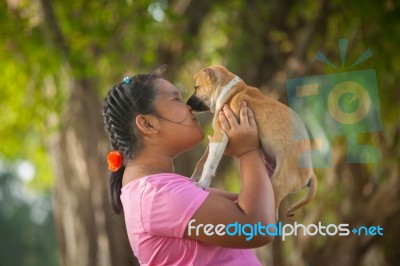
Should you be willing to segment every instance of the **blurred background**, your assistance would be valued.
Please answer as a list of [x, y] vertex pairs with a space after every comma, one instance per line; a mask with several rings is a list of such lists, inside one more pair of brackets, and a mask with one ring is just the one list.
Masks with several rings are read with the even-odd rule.
[[[251, 85], [258, 87], [268, 96], [287, 104], [286, 81], [290, 79], [350, 71], [350, 67], [368, 48], [374, 55], [351, 70], [375, 69], [379, 95], [382, 130], [360, 134], [359, 141], [377, 147], [382, 159], [374, 163], [348, 163], [346, 157], [346, 138], [338, 135], [331, 139], [332, 160], [330, 166], [316, 169], [319, 187], [316, 200], [300, 211], [290, 220], [282, 218], [283, 223], [348, 223], [351, 227], [379, 225], [384, 228], [384, 236], [292, 236], [283, 241], [276, 237], [272, 244], [255, 250], [264, 265], [368, 265], [400, 265], [400, 213], [400, 62], [400, 3], [394, 0], [314, 1], [266, 0], [118, 0], [114, 1], [86, 0], [63, 1], [57, 0], [7, 0], [0, 2], [0, 221], [0, 265], [119, 265], [138, 265], [128, 243], [122, 217], [113, 214], [108, 204], [105, 187], [109, 172], [105, 160], [109, 147], [102, 120], [102, 101], [107, 91], [126, 75], [149, 72], [162, 64], [168, 64], [168, 79], [188, 98], [193, 89], [193, 75], [203, 67], [213, 64], [224, 65]], [[235, 161], [223, 158], [212, 186], [239, 191], [238, 170]], [[176, 160], [176, 171], [189, 177], [206, 146], [205, 142]], [[342, 65], [338, 39], [348, 39], [346, 63]], [[199, 114], [204, 130], [211, 135], [210, 114]], [[304, 195], [305, 191], [285, 199], [281, 207], [281, 213], [296, 200]], [[316, 60], [318, 50], [338, 68], [333, 68]]]

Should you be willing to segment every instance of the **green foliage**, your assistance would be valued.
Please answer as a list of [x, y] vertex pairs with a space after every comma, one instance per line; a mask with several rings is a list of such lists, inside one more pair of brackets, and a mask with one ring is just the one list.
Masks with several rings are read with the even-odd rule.
[[[90, 82], [101, 98], [109, 88], [126, 74], [145, 72], [165, 63], [173, 63], [173, 80], [186, 97], [192, 92], [193, 74], [201, 68], [211, 64], [223, 64], [255, 86], [266, 86], [271, 91], [284, 89], [284, 80], [294, 76], [289, 70], [283, 81], [276, 77], [286, 71], [288, 58], [302, 46], [306, 47], [304, 54], [299, 54], [302, 70], [294, 75], [307, 76], [350, 71], [349, 66], [369, 47], [375, 55], [367, 61], [351, 70], [376, 69], [384, 133], [391, 149], [398, 149], [399, 97], [400, 69], [398, 47], [400, 40], [400, 8], [394, 0], [381, 1], [365, 0], [347, 1], [343, 0], [327, 1], [247, 1], [243, 0], [223, 1], [201, 1], [211, 7], [201, 19], [198, 33], [185, 30], [200, 12], [196, 9], [189, 17], [175, 1], [160, 0], [76, 1], [50, 1], [63, 39], [58, 39], [54, 34], [54, 24], [45, 18], [39, 1], [0, 1], [0, 52], [2, 75], [0, 82], [0, 155], [8, 162], [24, 159], [33, 162], [36, 168], [36, 176], [30, 186], [45, 192], [52, 185], [53, 175], [47, 149], [62, 128], [62, 117], [66, 115], [64, 105], [69, 96], [71, 78]], [[338, 207], [349, 192], [343, 184], [339, 184], [333, 189], [324, 184], [325, 169], [319, 169], [320, 186], [318, 192], [330, 205], [326, 211], [326, 222], [336, 221], [340, 215]], [[315, 61], [316, 51], [322, 51], [336, 65], [341, 66], [337, 41], [346, 37], [349, 41], [345, 68], [332, 69]], [[385, 155], [379, 167], [372, 165], [365, 166], [372, 181], [383, 185], [390, 171], [383, 167], [399, 157]], [[236, 168], [232, 167], [225, 173], [224, 184], [229, 190], [239, 191], [239, 183]], [[22, 213], [15, 216], [27, 220], [28, 206], [13, 206]], [[361, 140], [370, 144], [371, 136], [366, 134]], [[212, 134], [211, 127], [206, 125], [206, 135]], [[345, 149], [343, 141], [333, 146]], [[14, 223], [30, 230], [30, 225]], [[14, 222], [7, 221], [6, 226], [13, 226]], [[325, 241], [318, 240], [321, 248]], [[29, 235], [34, 233], [22, 231]]]
[[[52, 177], [51, 164], [46, 149], [47, 145], [60, 129], [60, 117], [63, 113], [63, 104], [68, 96], [68, 76], [70, 69], [76, 79], [95, 79], [100, 93], [105, 91], [111, 85], [110, 79], [118, 81], [127, 69], [132, 69], [135, 73], [138, 64], [145, 67], [154, 66], [155, 62], [154, 54], [158, 40], [152, 35], [146, 33], [156, 30], [164, 32], [147, 11], [150, 1], [135, 1], [135, 3], [122, 1], [75, 1], [68, 4], [62, 1], [52, 1], [55, 15], [65, 39], [55, 41], [38, 2], [22, 1], [8, 7], [6, 1], [0, 4], [0, 21], [1, 25], [0, 52], [2, 71], [0, 82], [0, 104], [1, 108], [0, 123], [0, 137], [2, 141], [0, 152], [9, 162], [24, 158], [33, 162], [37, 168], [35, 182], [31, 185], [39, 189], [46, 189], [52, 185]], [[68, 47], [66, 55], [62, 53], [57, 45], [64, 45]], [[67, 58], [70, 65], [64, 63]]]

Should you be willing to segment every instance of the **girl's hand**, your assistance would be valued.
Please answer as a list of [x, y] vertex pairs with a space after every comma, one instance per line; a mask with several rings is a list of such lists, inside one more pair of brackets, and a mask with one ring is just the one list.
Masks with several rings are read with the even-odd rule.
[[240, 192], [235, 202], [230, 198], [214, 193], [210, 193], [192, 217], [185, 231], [184, 237], [223, 247], [236, 248], [253, 248], [262, 246], [272, 241], [274, 235], [268, 234], [254, 234], [250, 241], [245, 234], [226, 235], [208, 234], [203, 229], [193, 234], [193, 229], [195, 225], [206, 227], [210, 224], [216, 227], [222, 224], [226, 226], [235, 223], [242, 225], [251, 224], [251, 225], [260, 223], [265, 226], [276, 223], [275, 218], [275, 204], [273, 187], [260, 152], [260, 146], [257, 127], [255, 121], [254, 116], [251, 110], [247, 108], [246, 103], [242, 103], [238, 122], [229, 107], [225, 107], [219, 116], [219, 120], [222, 128], [229, 137], [229, 142], [225, 153], [232, 156], [239, 158], [240, 178], [241, 185]]
[[260, 145], [257, 126], [254, 117], [252, 110], [248, 108], [246, 102], [242, 102], [240, 112], [239, 118], [239, 122], [238, 122], [229, 106], [225, 105], [223, 109], [219, 114], [219, 119], [222, 128], [227, 135], [229, 139], [229, 141], [225, 151], [225, 155], [234, 157], [239, 158], [243, 155], [251, 151], [260, 149]]

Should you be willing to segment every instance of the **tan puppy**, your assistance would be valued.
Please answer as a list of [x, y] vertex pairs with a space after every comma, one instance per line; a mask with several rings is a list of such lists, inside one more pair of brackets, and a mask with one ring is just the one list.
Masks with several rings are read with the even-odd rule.
[[[221, 128], [217, 114], [221, 111], [224, 104], [228, 104], [237, 118], [239, 117], [240, 103], [245, 100], [249, 108], [253, 111], [258, 128], [261, 146], [266, 164], [270, 173], [274, 190], [276, 206], [276, 217], [278, 218], [278, 208], [282, 199], [291, 193], [297, 192], [308, 186], [310, 191], [303, 199], [291, 206], [287, 212], [287, 216], [292, 217], [294, 211], [309, 203], [315, 197], [317, 186], [317, 181], [313, 171], [310, 153], [302, 153], [310, 149], [308, 134], [302, 120], [287, 106], [262, 94], [258, 89], [246, 85], [239, 77], [228, 71], [225, 67], [216, 65], [201, 70], [195, 76], [195, 92], [186, 103], [195, 111], [205, 111], [209, 110], [214, 113], [213, 124], [214, 132], [206, 151], [198, 163], [192, 177], [197, 181], [198, 186], [205, 188], [209, 186], [228, 142], [228, 138]], [[296, 131], [296, 138], [291, 134]]]

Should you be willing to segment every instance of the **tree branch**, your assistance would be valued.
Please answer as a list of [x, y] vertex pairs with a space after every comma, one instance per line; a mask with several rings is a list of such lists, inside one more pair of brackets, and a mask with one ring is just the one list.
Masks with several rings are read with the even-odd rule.
[[59, 49], [64, 59], [69, 63], [69, 48], [63, 35], [61, 29], [57, 20], [55, 16], [53, 7], [51, 1], [47, 0], [39, 0], [42, 9], [45, 20], [46, 27], [47, 27], [53, 39], [53, 43], [57, 49]]

